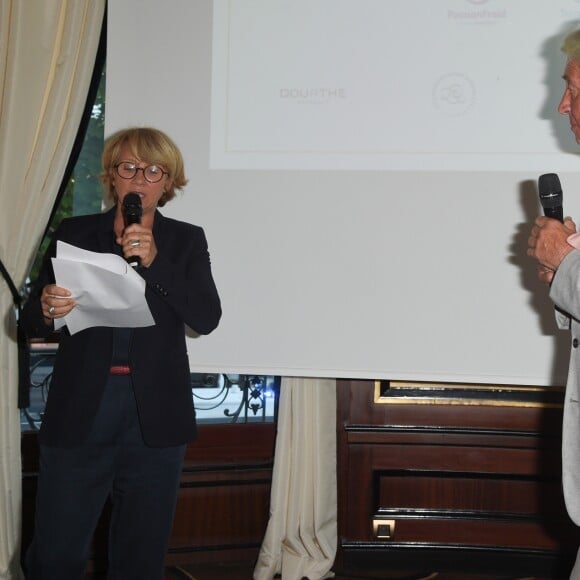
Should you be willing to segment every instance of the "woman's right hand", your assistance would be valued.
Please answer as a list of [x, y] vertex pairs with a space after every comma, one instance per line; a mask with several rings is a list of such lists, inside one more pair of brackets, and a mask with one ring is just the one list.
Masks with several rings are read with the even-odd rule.
[[52, 324], [52, 320], [56, 318], [60, 318], [67, 315], [76, 305], [76, 301], [72, 297], [70, 291], [55, 284], [49, 284], [43, 288], [41, 296], [41, 307], [44, 318], [47, 325]]

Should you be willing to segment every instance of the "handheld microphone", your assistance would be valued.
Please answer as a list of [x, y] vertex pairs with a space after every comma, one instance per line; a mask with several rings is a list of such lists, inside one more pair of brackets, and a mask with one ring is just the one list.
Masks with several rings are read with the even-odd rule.
[[[123, 215], [125, 223], [125, 227], [132, 224], [141, 224], [142, 208], [142, 204], [139, 195], [135, 193], [128, 193], [123, 199]], [[134, 268], [140, 267], [141, 261], [140, 256], [131, 256], [126, 258], [128, 263]]]
[[563, 222], [563, 209], [562, 204], [563, 196], [560, 181], [556, 173], [548, 173], [540, 176], [538, 181], [539, 195], [540, 200], [545, 216]]

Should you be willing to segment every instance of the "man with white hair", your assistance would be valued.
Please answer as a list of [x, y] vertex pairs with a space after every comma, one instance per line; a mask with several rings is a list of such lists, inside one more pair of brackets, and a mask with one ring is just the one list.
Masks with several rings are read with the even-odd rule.
[[[568, 377], [565, 396], [563, 423], [562, 456], [562, 478], [565, 501], [568, 513], [576, 525], [580, 525], [580, 234], [576, 234], [576, 224], [568, 217], [563, 222], [544, 216], [538, 216], [535, 221], [528, 242], [528, 254], [538, 261], [538, 278], [550, 286], [550, 297], [556, 307], [556, 317], [559, 328], [571, 330], [572, 343]], [[559, 113], [568, 117], [571, 131], [580, 145], [580, 29], [565, 37], [562, 49], [567, 58], [564, 76], [566, 86], [558, 108]], [[580, 549], [570, 579], [580, 580]]]

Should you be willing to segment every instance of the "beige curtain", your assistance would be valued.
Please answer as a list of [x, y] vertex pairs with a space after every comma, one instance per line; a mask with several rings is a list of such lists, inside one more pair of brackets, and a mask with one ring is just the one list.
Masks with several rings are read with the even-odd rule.
[[299, 580], [305, 577], [311, 580], [318, 580], [334, 576], [331, 571], [337, 547], [336, 437], [336, 381], [326, 379], [285, 378], [282, 382], [279, 411], [269, 522], [254, 572], [254, 580], [271, 580], [277, 574], [281, 574], [283, 580]]
[[[0, 0], [0, 203], [0, 257], [17, 286], [22, 285], [47, 222], [77, 133], [91, 78], [105, 10], [105, 0]], [[11, 294], [5, 282], [0, 278], [0, 475], [0, 579], [20, 579], [21, 475], [20, 438], [20, 416], [17, 407], [17, 353], [15, 325]]]

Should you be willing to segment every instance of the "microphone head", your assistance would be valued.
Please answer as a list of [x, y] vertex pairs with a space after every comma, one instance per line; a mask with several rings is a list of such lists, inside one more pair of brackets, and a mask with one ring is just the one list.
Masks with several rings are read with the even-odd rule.
[[558, 175], [554, 173], [540, 175], [538, 183], [540, 202], [544, 209], [550, 209], [562, 206], [563, 196], [560, 181]]
[[123, 214], [125, 219], [126, 225], [135, 223], [139, 224], [141, 220], [142, 214], [142, 203], [140, 198], [138, 194], [134, 193], [128, 193], [123, 199]]

